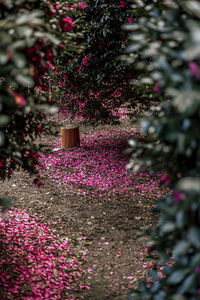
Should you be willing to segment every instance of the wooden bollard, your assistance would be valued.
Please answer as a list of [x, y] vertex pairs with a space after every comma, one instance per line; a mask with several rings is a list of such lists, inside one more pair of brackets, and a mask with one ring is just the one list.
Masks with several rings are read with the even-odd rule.
[[77, 127], [76, 127], [72, 125], [68, 125], [70, 126], [62, 127], [61, 130], [61, 148], [65, 149], [63, 150], [69, 149], [75, 147], [79, 147], [80, 145], [80, 134], [78, 125]]

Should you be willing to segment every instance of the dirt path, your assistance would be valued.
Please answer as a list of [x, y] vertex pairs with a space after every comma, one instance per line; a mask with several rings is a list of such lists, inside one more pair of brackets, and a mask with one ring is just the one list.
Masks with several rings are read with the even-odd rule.
[[[116, 196], [109, 201], [99, 198], [88, 198], [87, 195], [72, 195], [47, 179], [43, 179], [44, 185], [39, 187], [33, 185], [32, 180], [20, 173], [16, 173], [11, 180], [1, 183], [1, 194], [9, 194], [17, 197], [16, 207], [28, 210], [31, 214], [42, 214], [42, 222], [48, 223], [65, 238], [67, 238], [72, 246], [73, 251], [77, 253], [77, 256], [85, 255], [85, 261], [83, 265], [84, 272], [80, 280], [81, 285], [90, 285], [90, 290], [84, 289], [75, 295], [76, 299], [86, 299], [100, 300], [109, 299], [124, 300], [127, 298], [128, 288], [132, 286], [136, 280], [144, 275], [146, 271], [143, 267], [143, 261], [142, 244], [137, 242], [136, 237], [136, 231], [155, 222], [156, 217], [151, 212], [151, 208], [155, 205], [154, 200], [150, 200], [140, 196], [136, 197]], [[81, 128], [81, 132], [90, 131], [94, 129]], [[96, 128], [97, 131], [102, 129]], [[127, 124], [123, 125], [127, 128]], [[104, 130], [108, 130], [105, 126]]]

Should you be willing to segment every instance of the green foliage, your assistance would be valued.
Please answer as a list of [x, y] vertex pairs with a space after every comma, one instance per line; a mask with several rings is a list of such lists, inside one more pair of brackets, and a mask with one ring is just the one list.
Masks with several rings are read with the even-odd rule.
[[51, 35], [44, 20], [44, 15], [43, 7], [40, 1], [34, 0], [24, 1], [26, 0], [17, 1], [5, 0], [0, 2], [0, 37], [1, 41], [0, 60], [0, 66], [1, 70], [0, 79], [0, 179], [4, 179], [11, 176], [13, 170], [21, 167], [30, 173], [36, 173], [35, 165], [38, 163], [38, 152], [41, 148], [33, 142], [41, 132], [46, 130], [46, 126], [44, 123], [46, 116], [45, 112], [53, 112], [55, 108], [48, 108], [47, 99], [39, 95], [37, 91], [42, 85], [42, 76], [48, 65], [51, 61], [53, 54], [51, 49], [54, 45], [59, 43], [57, 39]]
[[[131, 292], [128, 300], [145, 299], [200, 299], [200, 235], [199, 231], [200, 225], [200, 137], [199, 133], [200, 123], [200, 95], [199, 91], [200, 69], [199, 51], [200, 47], [200, 16], [199, 1], [186, 1], [176, 0], [162, 1], [154, 0], [150, 5], [148, 1], [133, 1], [133, 8], [144, 10], [144, 16], [138, 19], [138, 24], [134, 24], [128, 27], [132, 31], [130, 37], [133, 42], [128, 49], [134, 62], [134, 56], [139, 69], [144, 67], [148, 60], [146, 81], [150, 83], [156, 82], [157, 87], [161, 90], [165, 97], [165, 101], [158, 107], [154, 109], [155, 113], [146, 115], [140, 122], [141, 128], [150, 142], [145, 144], [140, 144], [136, 141], [130, 141], [132, 156], [128, 167], [136, 172], [141, 168], [150, 168], [154, 173], [158, 170], [165, 170], [165, 174], [161, 177], [162, 181], [169, 185], [173, 190], [172, 194], [158, 204], [158, 209], [161, 215], [158, 225], [151, 233], [151, 244], [158, 257], [157, 265], [151, 274], [152, 281], [140, 283], [137, 290]], [[161, 277], [160, 267], [164, 267]]]
[[[65, 57], [65, 62], [70, 58], [76, 53], [80, 53], [84, 48], [84, 29], [83, 31], [85, 20], [84, 15], [84, 11], [86, 8], [87, 1], [82, 2], [78, 0], [72, 0], [66, 1], [62, 0], [57, 2], [53, 1], [44, 1], [49, 5], [46, 9], [46, 14], [51, 17], [50, 21], [48, 25], [56, 36], [60, 36], [59, 37], [61, 43], [57, 52], [56, 59], [58, 59], [61, 57]], [[65, 17], [69, 21], [68, 26], [62, 26], [64, 25], [62, 21]]]

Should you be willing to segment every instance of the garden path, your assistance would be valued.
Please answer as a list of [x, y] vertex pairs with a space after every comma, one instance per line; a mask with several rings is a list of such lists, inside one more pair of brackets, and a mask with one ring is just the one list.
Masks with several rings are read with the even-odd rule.
[[[151, 262], [146, 261], [145, 254], [142, 243], [137, 241], [136, 236], [137, 230], [153, 224], [158, 219], [151, 211], [155, 204], [154, 192], [152, 192], [152, 197], [139, 193], [131, 196], [129, 195], [116, 193], [112, 195], [107, 199], [104, 197], [99, 197], [97, 193], [86, 195], [80, 193], [72, 194], [71, 190], [62, 185], [59, 187], [58, 183], [52, 181], [51, 176], [45, 176], [44, 172], [42, 181], [44, 185], [38, 187], [33, 185], [30, 178], [19, 172], [18, 171], [9, 182], [5, 181], [2, 185], [5, 194], [17, 196], [16, 207], [25, 209], [32, 215], [42, 215], [41, 222], [49, 225], [64, 238], [69, 240], [73, 250], [80, 262], [84, 271], [79, 281], [84, 288], [73, 291], [75, 299], [96, 300], [103, 300], [110, 299], [123, 300], [127, 299], [128, 288], [134, 285], [137, 280], [145, 275], [147, 269], [151, 267]], [[94, 129], [90, 127], [81, 127], [81, 135], [85, 135], [112, 130], [113, 126], [101, 126]], [[115, 129], [124, 130], [131, 129], [133, 125], [126, 118], [120, 126], [116, 126]], [[52, 137], [43, 137], [49, 145], [52, 143]], [[62, 125], [60, 121], [58, 127]]]

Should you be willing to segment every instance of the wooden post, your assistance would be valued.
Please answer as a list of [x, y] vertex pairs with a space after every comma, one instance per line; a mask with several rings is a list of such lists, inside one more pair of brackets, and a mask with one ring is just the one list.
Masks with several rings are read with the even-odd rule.
[[75, 147], [79, 147], [80, 145], [80, 134], [78, 125], [77, 127], [76, 127], [72, 125], [67, 125], [69, 126], [63, 127], [61, 129], [61, 148], [65, 149], [63, 150], [69, 149]]

